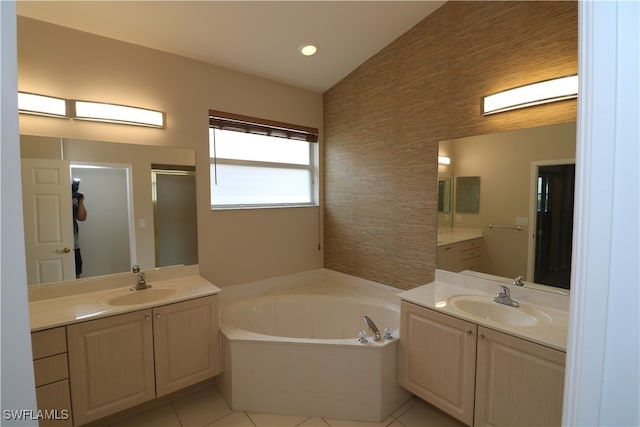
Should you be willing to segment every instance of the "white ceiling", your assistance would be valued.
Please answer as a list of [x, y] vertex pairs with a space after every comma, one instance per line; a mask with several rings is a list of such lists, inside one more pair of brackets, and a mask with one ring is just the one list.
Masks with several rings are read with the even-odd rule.
[[[328, 89], [380, 50], [442, 5], [444, 1], [151, 1], [44, 1], [18, 0], [17, 11], [19, 15], [183, 56], [254, 75], [321, 92]], [[301, 45], [310, 42], [317, 44], [320, 50], [314, 57], [304, 57], [297, 51]]]

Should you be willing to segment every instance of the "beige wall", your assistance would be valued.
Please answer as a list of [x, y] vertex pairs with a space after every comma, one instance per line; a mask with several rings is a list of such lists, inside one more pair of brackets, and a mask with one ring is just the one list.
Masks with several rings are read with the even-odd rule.
[[324, 94], [325, 158], [325, 267], [404, 288], [410, 288], [430, 281], [434, 278], [437, 217], [437, 159], [438, 141], [473, 135], [572, 121], [576, 116], [576, 101], [568, 101], [484, 117], [480, 113], [480, 100], [482, 96], [523, 84], [577, 73], [577, 2], [448, 2], [377, 54]]
[[[534, 226], [530, 219], [531, 183], [531, 172], [532, 162], [563, 160], [575, 160], [576, 146], [576, 131], [575, 122], [475, 136], [452, 140], [455, 152], [451, 166], [455, 177], [472, 176], [480, 176], [480, 210], [478, 214], [462, 213], [455, 213], [453, 227], [480, 229], [483, 233], [482, 272], [507, 277], [526, 276], [529, 238], [534, 231]], [[490, 223], [503, 226], [515, 226], [517, 217], [528, 218], [529, 225], [523, 225], [523, 231], [496, 229], [487, 228]]]
[[92, 100], [150, 108], [166, 112], [167, 122], [166, 130], [120, 125], [96, 123], [20, 115], [20, 134], [193, 148], [196, 154], [199, 246], [200, 269], [203, 276], [220, 286], [224, 286], [272, 276], [322, 267], [322, 251], [317, 248], [321, 232], [318, 208], [276, 209], [212, 212], [209, 202], [208, 111], [213, 109], [313, 127], [322, 128], [322, 96], [317, 93], [262, 79], [165, 53], [20, 17], [18, 21], [18, 86], [20, 91], [31, 92], [71, 99]]

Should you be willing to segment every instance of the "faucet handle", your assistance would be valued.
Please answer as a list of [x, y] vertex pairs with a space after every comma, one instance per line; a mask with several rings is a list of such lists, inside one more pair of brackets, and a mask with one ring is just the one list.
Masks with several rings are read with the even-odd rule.
[[140, 267], [136, 264], [132, 266], [132, 272], [135, 273], [140, 273]]
[[383, 338], [386, 340], [391, 340], [393, 339], [392, 330], [389, 326], [384, 329], [384, 333]]
[[498, 294], [496, 295], [499, 297], [509, 297], [510, 295], [510, 291], [508, 287], [504, 285], [500, 285], [500, 290]]

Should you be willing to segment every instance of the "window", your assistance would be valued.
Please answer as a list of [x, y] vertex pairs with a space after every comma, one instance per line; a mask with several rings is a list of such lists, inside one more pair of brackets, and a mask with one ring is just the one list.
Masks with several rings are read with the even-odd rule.
[[269, 121], [227, 113], [210, 111], [210, 127], [209, 131], [210, 149], [211, 209], [257, 207], [310, 206], [315, 204], [316, 184], [316, 155], [317, 129]]

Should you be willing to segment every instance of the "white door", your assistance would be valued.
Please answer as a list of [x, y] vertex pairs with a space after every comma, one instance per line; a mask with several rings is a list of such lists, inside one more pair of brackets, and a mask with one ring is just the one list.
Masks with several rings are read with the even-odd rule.
[[75, 264], [70, 173], [69, 161], [45, 159], [22, 159], [22, 170], [23, 207], [28, 284], [55, 282], [75, 279]]

